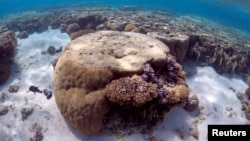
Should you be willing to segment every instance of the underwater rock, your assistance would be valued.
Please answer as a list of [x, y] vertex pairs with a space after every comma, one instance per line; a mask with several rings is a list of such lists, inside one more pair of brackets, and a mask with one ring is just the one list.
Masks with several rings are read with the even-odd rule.
[[42, 132], [43, 129], [42, 126], [37, 123], [32, 124], [29, 128], [29, 131], [35, 134], [34, 135], [32, 138], [29, 138], [29, 141], [43, 141], [44, 137], [43, 133]]
[[[114, 129], [122, 129], [122, 126], [130, 125], [139, 126], [146, 126], [149, 128], [163, 119], [165, 113], [175, 106], [185, 106], [190, 90], [185, 84], [185, 73], [182, 68], [177, 62], [173, 56], [169, 54], [169, 49], [165, 44], [158, 40], [149, 36], [143, 34], [128, 32], [106, 31], [99, 31], [84, 35], [77, 38], [69, 43], [58, 59], [54, 69], [54, 93], [56, 102], [59, 109], [64, 118], [74, 127], [80, 131], [87, 134], [95, 134], [99, 133], [103, 130], [110, 129], [111, 126]], [[117, 122], [119, 127], [112, 126]], [[145, 68], [145, 64], [149, 64], [148, 67]], [[118, 95], [118, 91], [123, 95]], [[163, 103], [159, 102], [162, 98]]]
[[7, 114], [9, 110], [10, 109], [6, 106], [4, 106], [0, 105], [0, 116], [3, 116]]
[[7, 93], [3, 92], [1, 92], [0, 95], [0, 102], [2, 103], [6, 100], [7, 96]]
[[12, 31], [6, 31], [8, 32], [1, 33], [0, 36], [0, 84], [5, 82], [9, 77], [11, 69], [10, 67], [12, 60], [15, 55], [15, 52], [17, 43], [17, 39], [15, 37], [15, 33]]
[[187, 98], [184, 108], [186, 111], [195, 111], [193, 110], [197, 109], [198, 105], [199, 105], [199, 101], [197, 95], [195, 95], [191, 90]]
[[250, 120], [250, 105], [248, 105], [245, 111], [245, 113], [246, 119]]
[[97, 26], [103, 23], [108, 19], [104, 17], [103, 17], [100, 15], [92, 15], [84, 16], [86, 15], [82, 15], [77, 17], [77, 22], [83, 30], [84, 29], [88, 28], [95, 29], [96, 29]]
[[11, 93], [17, 93], [19, 89], [19, 86], [17, 85], [10, 85], [8, 91]]
[[21, 111], [22, 121], [27, 120], [28, 117], [32, 114], [34, 109], [32, 108], [22, 108]]
[[29, 34], [28, 35], [27, 31], [23, 31], [17, 34], [17, 38], [23, 39], [28, 38]]
[[125, 25], [124, 30], [125, 31], [127, 32], [132, 31], [138, 28], [137, 27], [135, 24], [129, 23]]
[[54, 46], [50, 45], [47, 49], [47, 51], [50, 55], [54, 55], [56, 52], [56, 48]]
[[73, 40], [77, 38], [78, 37], [82, 36], [82, 35], [95, 32], [95, 30], [91, 29], [83, 29], [85, 30], [80, 30], [72, 33], [70, 34], [71, 40]]
[[62, 50], [62, 46], [57, 49], [55, 49], [57, 48], [51, 45], [46, 49], [48, 50], [43, 50], [42, 49], [41, 54], [45, 55], [47, 53], [51, 54], [49, 55], [54, 55], [56, 53], [60, 53]]
[[47, 30], [49, 25], [50, 25], [50, 19], [54, 19], [55, 18], [53, 13], [49, 13], [49, 12], [45, 14], [35, 14], [37, 15], [30, 14], [24, 15], [16, 18], [7, 23], [6, 26], [10, 29], [17, 31], [25, 31], [31, 34], [35, 32], [41, 33], [42, 32]]
[[76, 12], [70, 11], [67, 11], [63, 12], [59, 15], [57, 20], [62, 24], [63, 24], [70, 25], [68, 24], [76, 23], [77, 19], [77, 16], [80, 15]]
[[44, 89], [43, 92], [47, 99], [50, 99], [52, 96], [52, 92], [46, 89]]
[[249, 88], [247, 88], [245, 92], [246, 93], [242, 93], [238, 92], [236, 95], [239, 100], [240, 100], [241, 104], [241, 110], [244, 111], [246, 118], [246, 119], [250, 120], [250, 106], [249, 97], [248, 93], [249, 95], [248, 91], [249, 93]]
[[8, 79], [10, 75], [11, 70], [10, 63], [8, 62], [3, 61], [2, 63], [0, 60], [0, 84], [4, 83], [7, 79], [8, 81]]
[[5, 32], [9, 30], [5, 25], [0, 25], [0, 34]]
[[171, 36], [163, 36], [158, 34], [160, 33], [150, 32], [146, 34], [149, 35], [150, 35], [160, 40], [166, 44], [169, 48], [170, 49], [170, 53], [176, 57], [177, 62], [181, 63], [181, 65], [184, 61], [186, 57], [187, 52], [189, 47], [189, 36], [183, 35], [175, 34]]
[[67, 24], [60, 24], [60, 27], [59, 28], [62, 33], [67, 32]]
[[248, 87], [245, 92], [245, 93], [249, 100], [250, 98], [250, 87]]
[[52, 29], [59, 29], [61, 24], [60, 20], [56, 19], [52, 19], [50, 23], [51, 30]]
[[58, 53], [62, 52], [62, 46], [60, 46], [57, 50], [56, 48], [56, 53]]
[[97, 31], [104, 30], [105, 29], [104, 24], [99, 24], [101, 25], [97, 25], [96, 29]]
[[126, 25], [126, 23], [121, 21], [113, 20], [109, 20], [105, 22], [104, 25], [104, 29], [111, 30], [119, 31], [123, 31]]
[[8, 31], [6, 32], [5, 32], [1, 34], [0, 35], [0, 61], [5, 60], [7, 61], [13, 58], [15, 54], [15, 48], [17, 44], [17, 39], [15, 37], [15, 33], [12, 31]]
[[73, 24], [69, 24], [67, 27], [67, 30], [66, 30], [68, 34], [70, 34], [74, 32], [76, 32], [80, 30], [80, 26], [76, 23], [71, 23]]

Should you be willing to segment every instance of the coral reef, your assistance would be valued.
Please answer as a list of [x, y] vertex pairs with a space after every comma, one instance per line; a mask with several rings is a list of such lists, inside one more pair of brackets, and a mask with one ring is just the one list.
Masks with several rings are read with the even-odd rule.
[[249, 92], [249, 88], [247, 88], [245, 92], [246, 93], [239, 93], [241, 92], [236, 93], [237, 98], [240, 100], [241, 104], [241, 110], [244, 111], [246, 119], [250, 120], [250, 107], [249, 94], [248, 96]]
[[55, 18], [54, 16], [56, 15], [48, 13], [46, 14], [38, 14], [35, 16], [31, 15], [23, 16], [17, 18], [6, 24], [7, 28], [12, 29], [16, 31], [25, 31], [29, 33], [30, 34], [35, 32], [39, 32], [39, 33], [44, 31], [47, 30], [49, 25], [50, 25], [50, 21]]
[[248, 106], [245, 111], [245, 115], [248, 120], [250, 120], [250, 106]]
[[80, 27], [84, 29], [85, 28], [97, 29], [95, 28], [100, 24], [104, 23], [107, 19], [106, 18], [101, 16], [102, 15], [90, 15], [86, 16], [82, 15], [77, 17], [77, 22], [80, 26]]
[[137, 26], [135, 24], [130, 23], [126, 24], [126, 26], [124, 27], [124, 31], [128, 32], [129, 31], [133, 31], [137, 29]]
[[169, 47], [170, 51], [171, 54], [176, 57], [177, 62], [181, 63], [181, 65], [184, 61], [186, 57], [187, 52], [189, 47], [189, 36], [176, 34], [175, 35], [167, 36], [158, 35], [158, 33], [152, 32], [146, 34], [155, 37], [163, 42]]
[[23, 31], [17, 34], [18, 39], [19, 38], [22, 39], [28, 38], [29, 34], [27, 33], [29, 32]]
[[187, 101], [193, 101], [189, 97], [190, 90], [185, 84], [185, 73], [182, 68], [177, 62], [173, 56], [169, 54], [169, 50], [167, 46], [159, 40], [143, 34], [127, 32], [107, 31], [98, 31], [77, 38], [71, 41], [58, 59], [55, 65], [54, 91], [56, 102], [64, 118], [77, 129], [82, 132], [88, 134], [95, 134], [104, 130], [113, 132], [117, 132], [129, 126], [137, 128], [144, 127], [149, 129], [158, 123], [171, 108], [175, 106], [186, 106]]
[[82, 35], [95, 32], [93, 29], [83, 29], [85, 30], [80, 30], [72, 33], [70, 34], [71, 40], [73, 40], [77, 38], [78, 37], [82, 36]]
[[217, 70], [220, 72], [227, 72], [231, 73], [240, 72], [247, 72], [247, 67], [249, 63], [249, 59], [248, 55], [249, 53], [245, 50], [237, 48], [236, 48], [232, 45], [231, 45], [224, 41], [211, 36], [199, 36], [196, 42], [192, 48], [190, 48], [189, 57], [194, 59], [203, 62], [203, 65], [208, 65], [212, 66]]
[[[74, 10], [64, 9], [50, 10], [52, 11], [38, 13], [34, 12], [26, 13], [28, 14], [17, 15], [1, 23], [0, 29], [0, 33], [4, 32], [10, 29], [16, 31], [22, 32], [25, 31], [29, 34], [36, 32], [41, 32], [46, 30], [50, 25], [53, 30], [59, 28], [63, 32], [67, 32], [67, 27], [71, 27], [68, 25], [77, 24], [81, 27], [72, 30], [76, 32], [71, 36], [75, 37], [79, 37], [84, 29], [102, 30], [111, 30], [122, 31], [139, 32], [145, 34], [151, 35], [159, 39], [169, 46], [171, 54], [175, 56], [177, 60], [177, 62], [182, 63], [186, 57], [193, 60], [198, 60], [203, 65], [210, 65], [220, 72], [246, 72], [246, 68], [250, 65], [250, 58], [249, 39], [242, 34], [234, 30], [223, 27], [219, 27], [215, 24], [200, 20], [196, 20], [187, 16], [183, 16], [176, 18], [172, 15], [174, 14], [169, 11], [153, 9], [152, 13], [138, 12], [134, 13], [131, 17], [131, 11], [122, 11], [111, 9], [107, 7], [103, 9], [97, 9], [94, 13], [92, 7], [83, 7], [74, 8]], [[137, 7], [126, 6], [121, 8], [121, 10], [133, 8], [136, 12], [141, 9]], [[213, 31], [218, 31], [219, 34]], [[72, 32], [68, 30], [69, 34]], [[204, 25], [210, 25], [205, 27]]]
[[47, 51], [50, 55], [54, 55], [56, 52], [56, 48], [54, 46], [50, 45], [47, 49]]
[[149, 83], [146, 82], [142, 77], [135, 75], [134, 74], [131, 78], [129, 77], [124, 77], [117, 80], [113, 80], [110, 84], [107, 85], [105, 90], [106, 96], [107, 97], [109, 101], [122, 105], [139, 106], [143, 105], [144, 104], [149, 101], [150, 101], [156, 97], [157, 97], [157, 85]]
[[56, 99], [57, 104], [64, 118], [72, 124], [78, 130], [88, 134], [94, 134], [100, 132], [102, 125], [102, 119], [104, 115], [108, 112], [110, 108], [109, 104], [104, 95], [103, 90], [96, 90], [101, 89], [104, 85], [108, 83], [112, 77], [112, 74], [106, 69], [98, 69], [90, 68], [79, 65], [77, 60], [73, 61], [74, 60], [68, 60], [67, 56], [62, 56], [66, 58], [60, 58], [56, 64], [55, 73], [55, 83], [54, 92]]
[[30, 108], [26, 107], [28, 108], [22, 108], [21, 113], [22, 117], [22, 121], [27, 120], [29, 116], [31, 116], [33, 112], [34, 109], [31, 107], [32, 108], [28, 107]]
[[61, 24], [59, 28], [62, 33], [67, 31], [67, 24]]
[[68, 34], [70, 34], [79, 30], [80, 28], [80, 26], [76, 23], [71, 23], [73, 24], [69, 24], [67, 27], [67, 30], [66, 30]]
[[4, 62], [0, 61], [0, 84], [3, 83], [9, 78], [11, 69], [10, 64], [11, 63], [7, 62], [3, 61]]
[[9, 108], [6, 106], [4, 106], [0, 105], [0, 116], [4, 116], [5, 115], [9, 112]]
[[194, 111], [199, 105], [199, 101], [197, 95], [195, 95], [191, 90], [187, 98], [185, 106], [183, 108], [187, 111]]
[[8, 89], [9, 92], [12, 93], [17, 93], [19, 89], [19, 86], [17, 85], [10, 85]]
[[0, 83], [4, 83], [9, 77], [10, 73], [10, 66], [13, 58], [15, 54], [16, 44], [17, 46], [17, 40], [13, 31], [8, 31], [1, 34], [0, 35]]
[[250, 87], [248, 87], [245, 92], [245, 93], [249, 100], [250, 98]]

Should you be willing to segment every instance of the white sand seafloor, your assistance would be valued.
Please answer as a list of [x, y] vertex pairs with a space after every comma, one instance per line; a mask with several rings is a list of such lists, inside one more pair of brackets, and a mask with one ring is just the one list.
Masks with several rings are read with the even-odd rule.
[[[0, 105], [7, 106], [9, 110], [7, 114], [0, 117], [0, 141], [27, 141], [36, 136], [38, 131], [43, 134], [43, 141], [54, 141], [58, 140], [63, 141], [145, 141], [149, 137], [141, 134], [134, 134], [122, 137], [117, 135], [103, 134], [91, 136], [85, 135], [78, 132], [65, 122], [59, 111], [55, 102], [54, 96], [48, 100], [43, 94], [30, 92], [28, 90], [30, 85], [38, 86], [41, 90], [46, 88], [52, 91], [53, 85], [53, 69], [52, 62], [60, 53], [54, 55], [46, 54], [41, 54], [41, 50], [46, 50], [51, 44], [57, 48], [64, 47], [70, 42], [70, 38], [66, 33], [62, 33], [58, 30], [49, 30], [39, 34], [36, 33], [31, 35], [26, 39], [18, 39], [18, 44], [14, 68], [11, 76], [5, 84], [0, 86], [0, 92], [8, 93], [6, 99]], [[210, 67], [198, 67], [186, 65], [183, 67], [192, 75], [188, 75], [186, 79], [187, 84], [198, 97], [200, 102], [200, 111], [189, 112], [177, 107], [171, 110], [165, 117], [164, 121], [156, 126], [153, 133], [148, 136], [153, 136], [159, 141], [193, 141], [198, 140], [203, 141], [207, 140], [207, 124], [244, 124], [248, 122], [244, 114], [241, 110], [241, 104], [236, 95], [237, 92], [244, 92], [248, 87], [239, 76], [224, 76], [217, 73]], [[21, 110], [24, 108], [31, 109], [33, 108], [33, 112], [26, 120], [22, 120]], [[9, 93], [8, 89], [10, 85], [18, 85], [20, 88], [17, 93]], [[232, 88], [237, 91], [235, 93]]]

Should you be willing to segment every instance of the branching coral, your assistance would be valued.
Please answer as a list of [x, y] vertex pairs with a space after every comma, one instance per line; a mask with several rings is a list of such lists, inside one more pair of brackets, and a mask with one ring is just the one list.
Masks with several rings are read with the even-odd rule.
[[157, 96], [157, 86], [154, 84], [148, 83], [139, 76], [135, 75], [134, 74], [131, 78], [129, 77], [124, 77], [117, 80], [113, 80], [109, 85], [107, 85], [105, 90], [106, 92], [106, 97], [112, 102], [117, 103], [121, 105], [125, 105], [140, 106], [151, 100]]
[[248, 53], [244, 50], [238, 49], [236, 48], [231, 44], [226, 43], [218, 39], [212, 37], [206, 36], [200, 36], [196, 44], [192, 47], [190, 52], [189, 53], [189, 57], [193, 58], [202, 62], [206, 65], [211, 65], [215, 67], [218, 71], [223, 72], [228, 72], [232, 73], [236, 72], [245, 71], [249, 62]]

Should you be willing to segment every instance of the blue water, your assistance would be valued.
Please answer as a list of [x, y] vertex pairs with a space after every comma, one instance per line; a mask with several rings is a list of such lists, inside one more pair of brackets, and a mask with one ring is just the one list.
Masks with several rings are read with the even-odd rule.
[[236, 28], [243, 31], [250, 33], [250, 2], [246, 0], [203, 0], [88, 0], [90, 1], [84, 0], [0, 0], [0, 16], [4, 17], [5, 16], [12, 13], [30, 10], [37, 10], [43, 7], [56, 7], [61, 6], [66, 7], [70, 7], [70, 5], [75, 5], [89, 3], [99, 3], [104, 4], [108, 6], [115, 7], [119, 7], [125, 5], [134, 5], [152, 8], [160, 8], [169, 10], [173, 11], [177, 15], [190, 15], [197, 16], [211, 20], [230, 27]]

